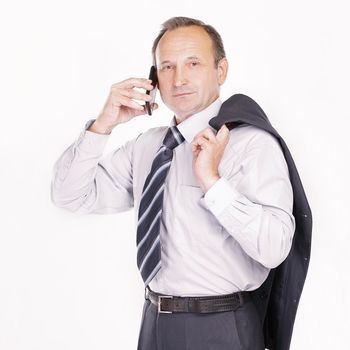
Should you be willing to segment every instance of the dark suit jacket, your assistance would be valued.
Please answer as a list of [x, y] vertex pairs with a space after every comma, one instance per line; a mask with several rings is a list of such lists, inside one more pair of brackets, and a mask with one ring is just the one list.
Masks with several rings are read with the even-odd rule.
[[296, 223], [296, 227], [290, 252], [286, 259], [277, 267], [271, 270], [265, 282], [256, 290], [252, 292], [254, 300], [264, 326], [265, 347], [272, 350], [289, 350], [296, 313], [308, 269], [311, 248], [312, 214], [296, 167], [286, 143], [272, 126], [261, 107], [251, 98], [242, 94], [235, 94], [222, 104], [219, 114], [208, 122], [217, 131], [225, 123], [231, 129], [243, 124], [248, 124], [265, 130], [277, 138], [280, 144], [288, 166], [294, 196], [293, 213]]

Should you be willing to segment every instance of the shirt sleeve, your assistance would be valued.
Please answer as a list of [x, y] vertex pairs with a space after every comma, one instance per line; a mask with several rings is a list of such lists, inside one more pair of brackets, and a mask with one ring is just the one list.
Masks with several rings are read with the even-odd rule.
[[94, 119], [87, 122], [84, 129], [76, 141], [66, 149], [56, 162], [53, 169], [53, 175], [51, 183], [51, 200], [57, 206], [75, 212], [82, 214], [109, 214], [124, 211], [133, 207], [132, 162], [134, 140], [128, 141], [125, 145], [103, 157], [103, 152], [109, 137], [109, 135], [98, 134], [87, 130], [94, 121]]
[[295, 220], [293, 214], [293, 192], [289, 177], [288, 167], [281, 148], [276, 138], [265, 131], [260, 131], [248, 144], [240, 161], [239, 172], [225, 172], [226, 175], [220, 178], [206, 193], [204, 197], [205, 204], [221, 224], [249, 256], [266, 267], [273, 268], [279, 265], [287, 256], [290, 250], [295, 229]]

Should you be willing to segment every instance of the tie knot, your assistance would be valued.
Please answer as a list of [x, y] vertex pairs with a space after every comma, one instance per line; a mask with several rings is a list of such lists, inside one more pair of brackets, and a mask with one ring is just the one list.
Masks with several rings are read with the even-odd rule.
[[176, 126], [170, 126], [165, 136], [163, 141], [163, 145], [167, 148], [172, 150], [179, 145], [185, 140], [184, 138]]

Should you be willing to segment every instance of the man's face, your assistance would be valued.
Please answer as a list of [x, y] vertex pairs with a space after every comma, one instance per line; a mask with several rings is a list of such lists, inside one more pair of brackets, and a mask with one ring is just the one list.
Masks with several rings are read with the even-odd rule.
[[227, 70], [227, 61], [224, 57], [216, 67], [214, 61], [214, 50], [211, 38], [202, 27], [194, 26], [189, 26], [166, 32], [160, 40], [155, 53], [156, 57], [159, 90], [163, 101], [175, 114], [177, 123], [181, 122], [192, 115], [204, 109], [214, 101], [219, 95], [220, 87], [225, 81]]

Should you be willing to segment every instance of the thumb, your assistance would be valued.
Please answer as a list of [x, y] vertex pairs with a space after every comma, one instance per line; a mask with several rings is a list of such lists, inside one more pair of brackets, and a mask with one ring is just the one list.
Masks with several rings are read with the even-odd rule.
[[156, 110], [157, 108], [158, 110], [158, 106], [159, 107], [157, 103], [154, 103], [150, 106], [152, 107], [152, 111]]
[[229, 130], [225, 124], [223, 124], [221, 128], [219, 130], [216, 136], [219, 141], [223, 142], [228, 140], [229, 134]]
[[[143, 105], [144, 109], [142, 111], [136, 110], [135, 109], [134, 115], [136, 116], [143, 115], [147, 114], [146, 105]], [[156, 103], [152, 103], [151, 106], [152, 114], [157, 108], [158, 110], [158, 104]]]

